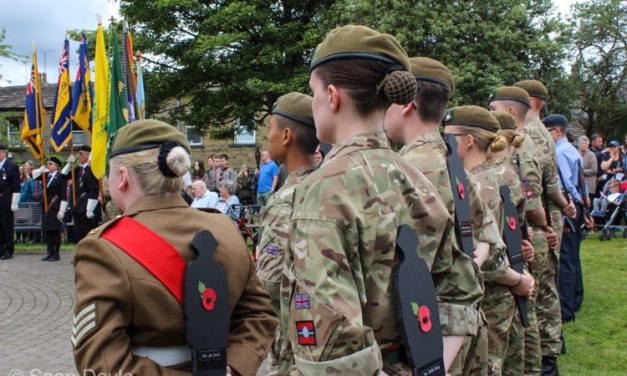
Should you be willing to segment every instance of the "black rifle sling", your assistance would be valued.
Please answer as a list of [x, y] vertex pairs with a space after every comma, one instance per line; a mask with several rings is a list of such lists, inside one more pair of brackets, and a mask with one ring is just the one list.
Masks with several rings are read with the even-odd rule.
[[455, 205], [455, 229], [456, 235], [459, 245], [464, 253], [473, 258], [474, 245], [473, 240], [470, 203], [468, 195], [468, 181], [463, 164], [457, 153], [457, 142], [454, 134], [447, 134], [444, 139], [448, 149], [447, 165], [453, 197]]
[[[519, 273], [523, 274], [524, 264], [521, 248], [521, 243], [522, 237], [518, 221], [518, 214], [515, 206], [511, 200], [511, 193], [508, 186], [504, 185], [500, 187], [500, 195], [503, 202], [503, 209], [504, 219], [503, 234], [507, 249], [507, 253], [511, 268]], [[527, 301], [522, 297], [514, 295], [515, 300], [522, 324], [525, 327], [529, 326], [528, 312], [527, 305]]]

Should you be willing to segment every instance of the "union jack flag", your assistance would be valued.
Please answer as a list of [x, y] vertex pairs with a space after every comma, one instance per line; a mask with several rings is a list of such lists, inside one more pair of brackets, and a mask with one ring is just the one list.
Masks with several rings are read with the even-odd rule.
[[45, 113], [41, 92], [41, 87], [37, 64], [36, 51], [33, 51], [32, 64], [30, 79], [26, 89], [27, 93], [26, 97], [23, 127], [20, 135], [20, 139], [29, 146], [34, 156], [38, 159], [43, 160], [44, 154], [43, 142], [41, 136], [43, 128]]
[[295, 297], [295, 307], [297, 310], [310, 309], [310, 298], [308, 294], [296, 294]]

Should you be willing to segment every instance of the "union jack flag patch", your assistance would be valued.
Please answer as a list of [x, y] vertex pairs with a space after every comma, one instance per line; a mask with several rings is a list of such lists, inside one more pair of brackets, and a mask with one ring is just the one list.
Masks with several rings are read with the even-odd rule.
[[308, 294], [296, 294], [294, 299], [295, 303], [295, 309], [299, 310], [310, 309], [310, 298]]

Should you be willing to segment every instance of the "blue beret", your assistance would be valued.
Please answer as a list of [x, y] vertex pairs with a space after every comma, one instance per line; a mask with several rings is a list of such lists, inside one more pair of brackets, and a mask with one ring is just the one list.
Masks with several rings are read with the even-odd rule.
[[548, 128], [559, 126], [563, 127], [568, 128], [568, 122], [566, 118], [562, 115], [558, 114], [550, 114], [542, 120], [545, 126]]

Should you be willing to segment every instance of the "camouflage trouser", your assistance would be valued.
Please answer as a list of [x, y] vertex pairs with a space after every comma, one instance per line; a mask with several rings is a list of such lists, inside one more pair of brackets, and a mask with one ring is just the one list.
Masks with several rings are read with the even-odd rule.
[[524, 339], [525, 333], [518, 312], [515, 317], [509, 337], [508, 351], [503, 366], [503, 375], [519, 376], [524, 374]]
[[[269, 358], [268, 375], [287, 375], [292, 362], [291, 352], [285, 340], [285, 336], [281, 332], [281, 327], [280, 325], [276, 327], [275, 338], [269, 353]], [[267, 280], [262, 280], [265, 289], [271, 299], [272, 308], [279, 317], [280, 314], [280, 282], [278, 282]]]
[[544, 232], [540, 229], [534, 229], [534, 236], [532, 242], [535, 252], [534, 260], [529, 264], [531, 273], [535, 280], [536, 286], [532, 295], [528, 300], [528, 307], [529, 325], [525, 330], [525, 334], [524, 365], [525, 375], [540, 375], [541, 371], [541, 359], [542, 355], [536, 305], [536, 301], [542, 278], [542, 273], [543, 267], [548, 261], [548, 245]]
[[502, 375], [504, 370], [503, 366], [508, 352], [510, 337], [514, 323], [516, 314], [516, 308], [513, 296], [508, 287], [492, 283], [486, 283], [484, 298], [482, 302], [482, 311], [484, 312], [487, 323], [488, 345], [488, 375]]
[[559, 267], [559, 249], [561, 242], [563, 227], [563, 222], [561, 214], [558, 210], [551, 210], [552, 225], [558, 236], [558, 244], [555, 250], [551, 251], [548, 256], [547, 262], [544, 266], [540, 282], [540, 287], [536, 301], [536, 314], [538, 321], [538, 325], [540, 336], [542, 356], [556, 356], [560, 354], [561, 348], [561, 342], [560, 338], [561, 328], [561, 311], [559, 297], [557, 287], [557, 275]]
[[555, 250], [558, 256], [559, 256], [561, 246], [561, 242], [563, 231], [563, 220], [561, 212], [556, 205], [551, 203], [549, 206], [550, 210], [551, 223], [552, 227], [556, 233], [558, 238], [557, 243]]
[[466, 336], [462, 347], [458, 355], [453, 362], [448, 372], [449, 375], [453, 376], [486, 375], [488, 371], [487, 365], [488, 347], [487, 325], [483, 322], [479, 328], [476, 336]]

